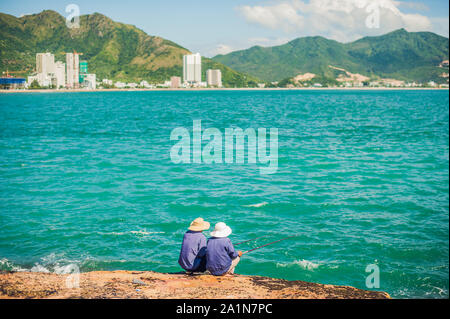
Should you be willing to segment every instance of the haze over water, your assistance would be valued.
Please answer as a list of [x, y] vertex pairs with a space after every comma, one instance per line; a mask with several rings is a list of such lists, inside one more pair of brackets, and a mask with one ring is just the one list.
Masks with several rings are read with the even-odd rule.
[[[100, 270], [150, 270], [162, 272], [180, 271], [177, 261], [182, 237], [191, 220], [200, 216], [214, 224], [222, 220], [233, 228], [232, 241], [237, 242], [265, 235], [271, 236], [239, 247], [243, 251], [296, 233], [300, 236], [247, 254], [236, 269], [237, 273], [351, 286], [366, 289], [366, 265], [377, 264], [380, 269], [380, 289], [398, 298], [413, 297], [440, 298], [449, 296], [449, 91], [220, 91], [55, 93], [0, 94], [0, 268], [6, 270], [61, 271], [61, 267], [75, 262], [83, 271]], [[277, 174], [259, 175], [260, 164], [173, 164], [170, 160], [170, 131], [181, 126], [192, 130], [193, 120], [202, 120], [203, 129], [214, 127], [224, 132], [225, 128], [279, 128], [279, 160]]]

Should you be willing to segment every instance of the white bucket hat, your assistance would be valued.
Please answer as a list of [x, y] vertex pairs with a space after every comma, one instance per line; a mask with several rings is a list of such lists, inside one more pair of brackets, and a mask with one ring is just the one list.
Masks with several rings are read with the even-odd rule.
[[228, 226], [223, 222], [220, 222], [215, 225], [215, 229], [211, 232], [211, 236], [213, 237], [220, 238], [224, 238], [229, 236], [232, 232], [231, 228]]

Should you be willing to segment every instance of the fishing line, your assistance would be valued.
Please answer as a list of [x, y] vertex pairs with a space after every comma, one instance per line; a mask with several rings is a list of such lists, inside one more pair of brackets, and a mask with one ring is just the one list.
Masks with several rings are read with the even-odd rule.
[[269, 235], [265, 235], [265, 236], [258, 237], [253, 239], [247, 240], [233, 245], [235, 246], [243, 244], [249, 242], [254, 241], [261, 238], [269, 237]]
[[291, 236], [275, 241], [261, 246], [244, 252], [242, 253], [243, 255], [253, 251], [270, 245], [286, 240], [294, 237], [298, 237], [298, 235], [294, 235], [296, 236]]

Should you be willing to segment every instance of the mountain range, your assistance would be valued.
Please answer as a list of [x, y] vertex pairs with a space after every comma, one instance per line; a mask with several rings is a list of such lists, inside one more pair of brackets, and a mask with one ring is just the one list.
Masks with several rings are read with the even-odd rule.
[[[366, 37], [350, 43], [342, 43], [319, 36], [298, 38], [283, 45], [271, 47], [254, 46], [246, 50], [237, 51], [211, 58], [202, 58], [203, 79], [205, 80], [206, 69], [221, 69], [223, 85], [229, 87], [255, 86], [260, 82], [268, 82], [285, 80], [303, 74], [314, 74], [317, 79], [333, 81], [344, 73], [353, 73], [372, 78], [392, 78], [400, 80], [424, 82], [432, 80], [439, 82], [448, 81], [440, 75], [446, 70], [438, 66], [444, 60], [448, 60], [449, 39], [430, 32], [411, 32], [401, 29], [384, 35], [375, 37]], [[83, 54], [82, 59], [89, 61], [89, 73], [96, 73], [98, 79], [108, 78], [116, 81], [137, 82], [144, 80], [155, 83], [163, 82], [173, 76], [182, 76], [182, 55], [189, 54], [189, 50], [169, 40], [149, 35], [134, 26], [117, 22], [99, 13], [80, 16], [80, 28], [67, 28], [65, 18], [55, 11], [47, 10], [40, 13], [18, 17], [0, 13], [0, 71], [23, 71], [20, 75], [25, 76], [33, 73], [36, 63], [36, 53], [51, 52], [55, 54], [55, 59], [65, 62], [65, 52], [77, 51]]]
[[381, 36], [366, 37], [350, 43], [342, 43], [319, 36], [298, 38], [283, 45], [271, 47], [254, 46], [246, 50], [237, 51], [224, 55], [215, 56], [213, 60], [220, 62], [238, 71], [248, 73], [267, 81], [278, 81], [304, 73], [311, 73], [321, 76], [335, 79], [338, 72], [337, 68], [344, 69], [349, 72], [361, 74], [368, 77], [378, 77], [421, 82], [433, 80], [442, 80], [443, 69], [438, 66], [444, 60], [448, 60], [449, 44], [449, 39], [430, 32], [411, 32], [401, 29]]
[[[135, 81], [146, 80], [150, 82], [160, 83], [174, 76], [182, 76], [182, 56], [191, 53], [187, 49], [171, 41], [155, 36], [151, 36], [134, 26], [116, 22], [101, 14], [97, 13], [80, 16], [80, 28], [67, 28], [65, 18], [55, 11], [47, 10], [38, 14], [28, 15], [19, 18], [0, 12], [0, 71], [25, 71], [21, 75], [31, 74], [36, 65], [36, 53], [43, 52], [50, 52], [55, 54], [55, 60], [65, 61], [65, 52], [71, 52], [76, 51], [83, 54], [82, 59], [88, 61], [89, 72], [97, 74], [98, 79], [108, 78], [118, 81]], [[259, 80], [254, 77], [235, 71], [219, 62], [206, 58], [202, 58], [202, 70], [212, 68], [222, 70], [222, 80], [225, 86], [233, 87], [254, 86]]]

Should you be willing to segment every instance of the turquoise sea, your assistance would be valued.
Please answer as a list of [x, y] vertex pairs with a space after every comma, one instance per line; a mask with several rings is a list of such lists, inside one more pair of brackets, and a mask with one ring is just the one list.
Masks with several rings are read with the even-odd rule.
[[[295, 234], [299, 236], [249, 253], [237, 267], [237, 273], [351, 286], [366, 289], [367, 265], [376, 264], [380, 271], [380, 289], [397, 298], [449, 298], [449, 91], [337, 91], [229, 91], [52, 93], [0, 94], [0, 270], [63, 271], [67, 265], [76, 263], [82, 271], [103, 270], [151, 270], [161, 272], [180, 272], [177, 262], [182, 237], [191, 220], [200, 216], [214, 224], [222, 220], [233, 228], [232, 241], [237, 242], [265, 235], [271, 236], [238, 247], [244, 250]], [[170, 159], [170, 132], [177, 127], [185, 127], [192, 131], [193, 120], [202, 120], [203, 128], [277, 128], [279, 132], [279, 168], [275, 175], [260, 175], [259, 164], [173, 164]]]

